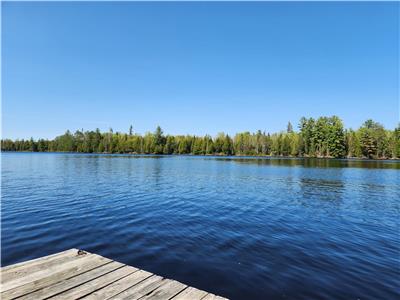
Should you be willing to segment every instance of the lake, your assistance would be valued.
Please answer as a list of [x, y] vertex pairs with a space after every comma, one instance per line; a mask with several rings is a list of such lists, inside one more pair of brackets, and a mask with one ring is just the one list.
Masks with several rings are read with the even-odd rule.
[[233, 299], [400, 299], [400, 161], [380, 161], [177, 156], [148, 156], [48, 153], [2, 153], [2, 265], [8, 265], [72, 248], [79, 248]]

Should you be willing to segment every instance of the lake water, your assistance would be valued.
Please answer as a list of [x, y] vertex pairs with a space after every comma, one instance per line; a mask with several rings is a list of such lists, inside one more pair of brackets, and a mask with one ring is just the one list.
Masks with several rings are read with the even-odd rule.
[[175, 156], [149, 156], [31, 153], [2, 153], [2, 264], [7, 265], [65, 250], [73, 247], [87, 250], [232, 299], [400, 299], [400, 162], [302, 159], [234, 158]]

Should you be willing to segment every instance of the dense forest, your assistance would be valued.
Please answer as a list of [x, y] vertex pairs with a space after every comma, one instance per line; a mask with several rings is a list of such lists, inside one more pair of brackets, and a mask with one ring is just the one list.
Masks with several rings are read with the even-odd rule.
[[107, 132], [78, 130], [74, 133], [68, 132], [51, 140], [44, 139], [34, 140], [14, 140], [6, 139], [1, 141], [1, 151], [67, 152], [104, 153], [170, 154], [217, 155], [241, 155], [260, 156], [265, 155], [303, 157], [326, 157], [339, 158], [348, 157], [371, 158], [400, 158], [400, 125], [393, 130], [387, 130], [380, 124], [368, 119], [358, 130], [345, 129], [342, 120], [336, 116], [331, 117], [307, 118], [301, 118], [296, 132], [291, 123], [288, 123], [286, 131], [272, 134], [260, 131], [254, 133], [246, 132], [239, 133], [232, 137], [222, 132], [215, 137], [208, 135], [203, 136], [185, 135], [165, 135], [159, 125], [154, 133], [147, 133], [143, 136], [133, 132], [132, 125], [127, 133], [113, 132], [112, 128]]

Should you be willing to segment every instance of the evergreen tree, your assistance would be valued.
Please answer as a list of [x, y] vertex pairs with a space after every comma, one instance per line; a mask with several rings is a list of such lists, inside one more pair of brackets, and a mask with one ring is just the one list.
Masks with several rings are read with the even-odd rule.
[[289, 120], [287, 127], [287, 133], [292, 133], [293, 131], [293, 127], [290, 121]]
[[327, 137], [328, 155], [332, 157], [337, 158], [345, 157], [346, 153], [346, 141], [343, 124], [339, 117], [335, 116], [328, 119], [329, 127], [327, 133]]
[[160, 126], [157, 126], [156, 130], [154, 134], [154, 141], [155, 143], [153, 152], [156, 154], [162, 154], [165, 142], [165, 139], [163, 135], [163, 132]]
[[223, 154], [228, 155], [232, 155], [233, 153], [232, 141], [228, 135], [225, 135], [224, 141], [223, 142], [222, 147], [221, 149]]
[[348, 157], [361, 157], [362, 154], [360, 140], [356, 132], [351, 129], [349, 130], [348, 130], [346, 134], [347, 154]]
[[143, 136], [133, 133], [132, 125], [127, 133], [113, 132], [112, 128], [107, 132], [102, 134], [98, 128], [94, 131], [77, 130], [73, 135], [68, 131], [52, 140], [40, 139], [36, 141], [32, 138], [28, 140], [15, 140], [5, 139], [1, 141], [1, 151], [49, 151], [90, 152], [164, 154], [227, 155], [267, 155], [337, 157], [395, 158], [400, 156], [400, 125], [393, 130], [387, 130], [380, 124], [368, 119], [357, 131], [345, 130], [342, 122], [338, 116], [321, 117], [316, 120], [312, 118], [301, 118], [299, 125], [299, 133], [293, 131], [289, 122], [286, 132], [275, 133], [271, 135], [259, 130], [255, 133], [245, 132], [236, 134], [233, 139], [229, 135], [222, 133], [218, 134], [214, 139], [208, 135], [201, 137], [188, 135], [184, 136], [164, 136], [162, 129], [159, 125], [153, 133], [147, 133]]
[[392, 156], [394, 158], [400, 158], [400, 122], [397, 128], [396, 127], [392, 135]]
[[385, 133], [382, 125], [370, 119], [368, 119], [359, 130], [360, 132], [360, 138], [362, 151], [363, 155], [369, 158], [381, 157], [384, 152], [382, 148], [387, 147], [385, 139]]

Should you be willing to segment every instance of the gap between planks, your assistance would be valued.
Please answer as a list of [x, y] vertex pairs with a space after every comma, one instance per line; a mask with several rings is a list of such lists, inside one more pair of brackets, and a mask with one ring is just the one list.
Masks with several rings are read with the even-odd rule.
[[83, 299], [89, 300], [100, 299], [122, 299], [163, 300], [169, 299], [178, 300], [227, 300], [225, 298], [191, 287], [177, 281], [164, 278], [146, 271], [129, 266], [95, 254], [76, 249], [71, 249], [59, 253], [1, 268], [1, 299]]

